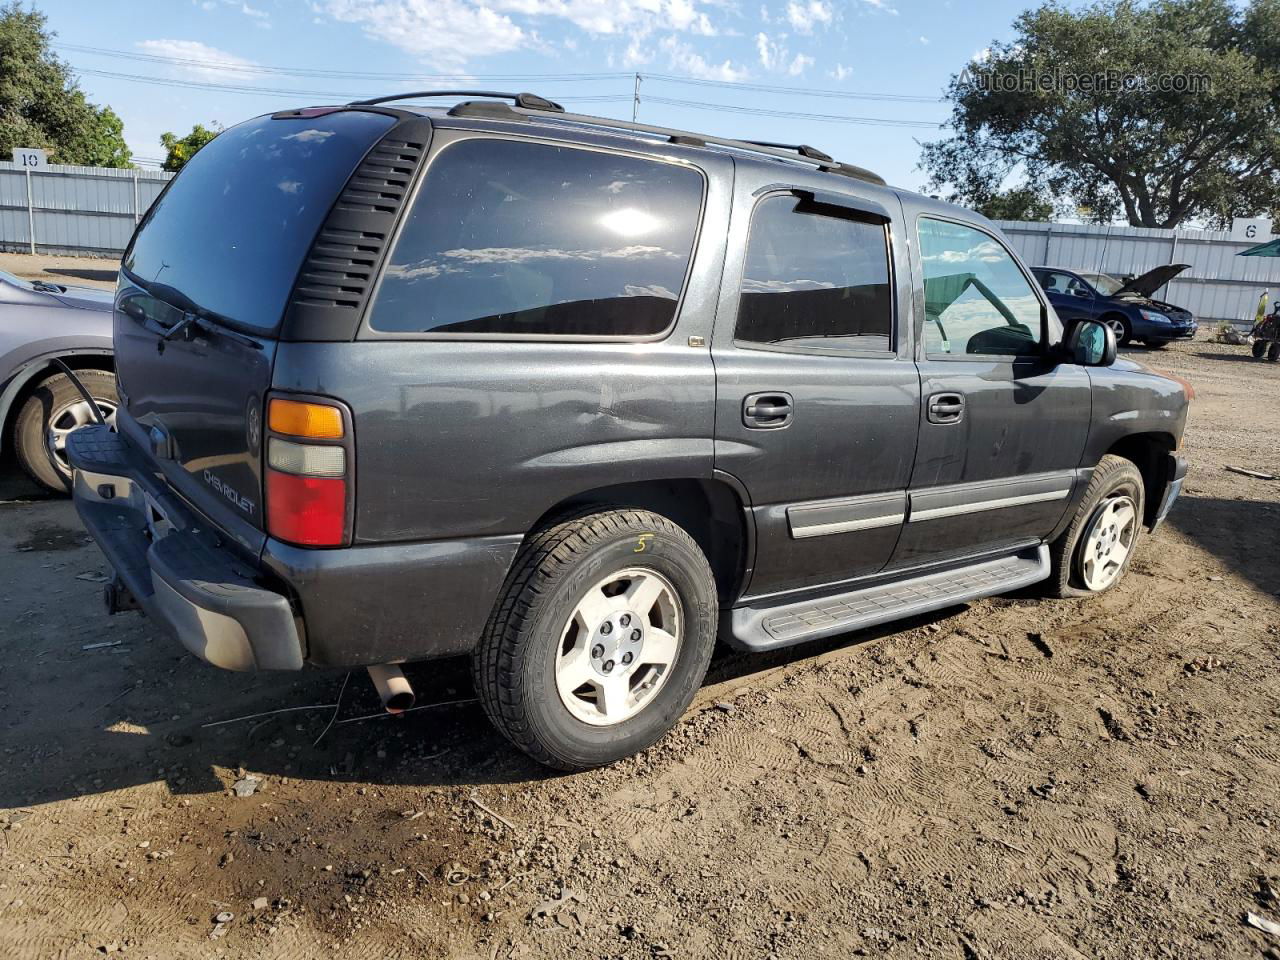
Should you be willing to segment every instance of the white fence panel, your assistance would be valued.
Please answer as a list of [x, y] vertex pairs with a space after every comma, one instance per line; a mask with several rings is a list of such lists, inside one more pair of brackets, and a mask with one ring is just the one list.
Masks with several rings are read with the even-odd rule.
[[1157, 297], [1192, 311], [1203, 325], [1215, 326], [1226, 320], [1239, 325], [1251, 323], [1261, 294], [1268, 292], [1271, 300], [1280, 299], [1280, 258], [1238, 257], [1255, 242], [1232, 241], [1227, 232], [1159, 229], [1055, 223], [1001, 222], [1000, 226], [1022, 258], [1032, 266], [1047, 265], [1088, 272], [1103, 272], [1119, 276], [1136, 275], [1166, 263], [1186, 263], [1192, 266], [1158, 293]]
[[33, 248], [31, 229], [34, 224], [34, 250], [38, 252], [81, 256], [120, 257], [137, 223], [173, 175], [168, 172], [55, 165], [30, 173], [30, 195], [28, 199], [28, 172], [10, 162], [0, 162], [0, 250], [30, 252]]

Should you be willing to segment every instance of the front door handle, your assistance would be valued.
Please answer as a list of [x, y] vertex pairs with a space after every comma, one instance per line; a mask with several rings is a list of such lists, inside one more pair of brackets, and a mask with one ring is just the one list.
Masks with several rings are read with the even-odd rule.
[[951, 424], [960, 422], [963, 418], [964, 408], [964, 397], [957, 393], [939, 393], [931, 396], [928, 401], [927, 410], [927, 416], [928, 422], [936, 424]]
[[792, 395], [784, 392], [753, 393], [744, 398], [742, 417], [745, 427], [756, 429], [775, 429], [787, 427], [793, 420], [794, 408]]

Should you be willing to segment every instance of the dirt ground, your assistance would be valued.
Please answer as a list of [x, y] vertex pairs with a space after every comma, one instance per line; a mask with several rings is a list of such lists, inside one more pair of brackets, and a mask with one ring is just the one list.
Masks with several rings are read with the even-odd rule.
[[[1280, 922], [1280, 536], [1279, 483], [1228, 473], [1227, 464], [1280, 474], [1280, 366], [1250, 361], [1241, 348], [1194, 342], [1143, 357], [1192, 380], [1197, 390], [1186, 444], [1193, 470], [1171, 523], [1144, 544], [1123, 587], [1096, 602], [1000, 598], [769, 657], [719, 656], [701, 696], [674, 732], [642, 756], [593, 773], [554, 776], [517, 755], [484, 721], [461, 662], [412, 669], [423, 708], [394, 720], [382, 715], [362, 674], [236, 675], [202, 665], [136, 615], [106, 618], [98, 601], [106, 566], [65, 500], [45, 498], [0, 467], [0, 957], [294, 958], [333, 955], [349, 958], [1001, 958], [1280, 957], [1280, 938], [1246, 925], [1248, 911]], [[250, 797], [232, 790], [243, 776], [259, 780]]]

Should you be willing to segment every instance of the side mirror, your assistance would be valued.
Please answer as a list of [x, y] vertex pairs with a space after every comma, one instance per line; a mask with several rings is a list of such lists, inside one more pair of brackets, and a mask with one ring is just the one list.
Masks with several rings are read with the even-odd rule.
[[1117, 355], [1117, 345], [1114, 331], [1107, 325], [1099, 321], [1091, 320], [1084, 320], [1073, 325], [1067, 335], [1064, 345], [1065, 351], [1073, 363], [1083, 366], [1102, 367], [1113, 365]]
[[1089, 292], [1083, 288], [1079, 287], [1075, 287], [1072, 291], [1075, 296], [1081, 298], [1089, 299], [1091, 296]]

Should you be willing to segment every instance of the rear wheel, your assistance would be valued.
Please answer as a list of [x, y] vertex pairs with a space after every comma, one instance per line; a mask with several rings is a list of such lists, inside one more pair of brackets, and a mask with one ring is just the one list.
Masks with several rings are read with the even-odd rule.
[[705, 557], [688, 533], [663, 516], [635, 508], [595, 512], [560, 522], [534, 535], [521, 550], [472, 660], [476, 691], [491, 721], [515, 745], [541, 763], [564, 770], [580, 770], [609, 763], [649, 747], [681, 717], [702, 681], [714, 646], [718, 603], [714, 577]]
[[1268, 344], [1266, 340], [1255, 340], [1251, 346], [1252, 357], [1256, 359], [1262, 358], [1266, 352]]
[[1046, 589], [1052, 596], [1075, 597], [1099, 594], [1114, 587], [1124, 575], [1141, 537], [1145, 503], [1145, 492], [1142, 476], [1135, 464], [1120, 456], [1108, 455], [1103, 458], [1094, 472], [1084, 497], [1069, 527], [1051, 546], [1052, 573]]
[[1280, 341], [1270, 341], [1267, 355], [1267, 359], [1272, 362], [1280, 360]]
[[[89, 404], [66, 375], [58, 372], [40, 382], [20, 409], [14, 425], [14, 443], [19, 463], [32, 479], [48, 489], [65, 493], [70, 489], [71, 473], [65, 450], [67, 436], [75, 429], [97, 422]], [[95, 400], [108, 422], [113, 422], [118, 402], [115, 374], [106, 371], [88, 369], [75, 372], [77, 377]]]

